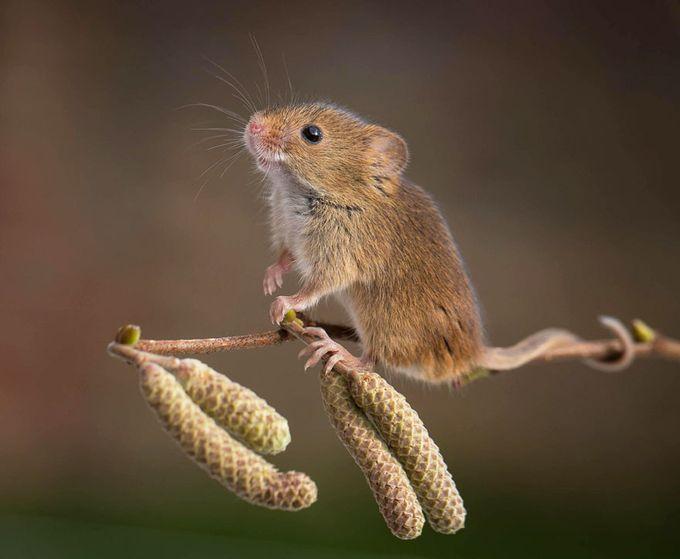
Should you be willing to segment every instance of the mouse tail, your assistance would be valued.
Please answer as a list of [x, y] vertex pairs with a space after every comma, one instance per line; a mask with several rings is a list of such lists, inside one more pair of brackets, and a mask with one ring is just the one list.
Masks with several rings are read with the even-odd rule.
[[[535, 333], [514, 345], [509, 347], [485, 347], [477, 361], [478, 366], [491, 370], [500, 371], [514, 369], [519, 367], [540, 357], [549, 351], [558, 347], [582, 341], [578, 336], [565, 329], [549, 328]], [[620, 321], [612, 317], [603, 316], [598, 319], [602, 325], [613, 333], [622, 345], [622, 351], [615, 359], [603, 361], [592, 359], [585, 359], [584, 362], [592, 368], [608, 372], [615, 372], [625, 369], [633, 361], [635, 352], [634, 341], [630, 333]]]

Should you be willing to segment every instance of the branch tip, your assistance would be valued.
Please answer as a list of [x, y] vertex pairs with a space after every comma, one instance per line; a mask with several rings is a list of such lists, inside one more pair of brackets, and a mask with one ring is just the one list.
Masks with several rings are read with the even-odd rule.
[[141, 327], [137, 325], [127, 324], [128, 325], [121, 326], [118, 330], [115, 337], [115, 342], [120, 344], [133, 346], [140, 340], [141, 336]]

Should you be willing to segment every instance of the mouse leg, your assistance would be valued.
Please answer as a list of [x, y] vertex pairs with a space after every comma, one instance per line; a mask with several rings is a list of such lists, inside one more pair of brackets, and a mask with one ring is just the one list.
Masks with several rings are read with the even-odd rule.
[[276, 290], [282, 286], [283, 282], [283, 276], [291, 270], [294, 262], [292, 255], [287, 249], [283, 249], [276, 262], [268, 267], [265, 272], [265, 276], [263, 282], [263, 288], [265, 295], [272, 295]]
[[290, 310], [301, 312], [313, 306], [323, 297], [327, 295], [338, 291], [344, 289], [345, 285], [355, 278], [350, 277], [346, 277], [344, 282], [339, 283], [337, 279], [329, 278], [323, 269], [307, 279], [296, 295], [288, 296], [280, 296], [275, 298], [270, 307], [270, 318], [274, 324], [280, 324], [286, 313]]
[[324, 288], [323, 284], [319, 283], [318, 278], [314, 278], [312, 281], [308, 281], [295, 295], [289, 296], [280, 296], [275, 298], [270, 307], [270, 316], [272, 323], [279, 324], [283, 319], [286, 312], [292, 310], [299, 312], [303, 311], [311, 307], [317, 303], [321, 297], [331, 292], [331, 288]]
[[298, 294], [291, 296], [279, 296], [275, 298], [270, 307], [270, 318], [273, 324], [279, 325], [284, 317], [287, 311], [292, 310], [299, 312], [303, 311], [316, 302], [316, 300], [312, 301]]
[[319, 338], [318, 340], [311, 343], [304, 348], [299, 352], [298, 357], [308, 357], [304, 366], [305, 370], [317, 364], [321, 359], [326, 358], [327, 360], [324, 366], [324, 371], [328, 372], [338, 363], [342, 361], [347, 367], [354, 369], [363, 369], [372, 368], [374, 364], [372, 359], [364, 354], [361, 358], [357, 358], [341, 345], [331, 338], [324, 329], [317, 327], [308, 327], [303, 330], [305, 334]]

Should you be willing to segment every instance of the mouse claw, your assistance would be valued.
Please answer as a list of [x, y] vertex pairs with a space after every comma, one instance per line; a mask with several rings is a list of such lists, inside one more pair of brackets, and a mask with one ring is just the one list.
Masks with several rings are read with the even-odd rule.
[[281, 288], [283, 284], [283, 268], [278, 264], [273, 264], [266, 269], [263, 281], [263, 288], [265, 295], [271, 295], [277, 291], [277, 289]]
[[278, 296], [272, 303], [270, 307], [270, 318], [273, 324], [277, 325], [281, 323], [286, 313], [291, 307], [289, 302], [289, 298], [284, 296]]
[[318, 364], [319, 362], [329, 351], [326, 345], [322, 341], [322, 345], [316, 349], [305, 363], [304, 370], [306, 370]]
[[300, 358], [310, 355], [323, 344], [323, 341], [315, 341], [303, 347], [299, 352], [297, 357]]
[[329, 357], [325, 364], [323, 368], [324, 373], [329, 373], [337, 363], [343, 360], [343, 356], [339, 353], [335, 353]]

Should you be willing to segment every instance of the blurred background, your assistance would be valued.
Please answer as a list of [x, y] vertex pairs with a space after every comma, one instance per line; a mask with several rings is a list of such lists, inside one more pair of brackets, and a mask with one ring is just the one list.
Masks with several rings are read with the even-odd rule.
[[[435, 535], [428, 527], [416, 542], [399, 542], [388, 533], [361, 475], [331, 429], [323, 411], [314, 372], [303, 374], [295, 344], [207, 357], [208, 363], [264, 396], [290, 420], [294, 443], [274, 462], [309, 473], [319, 483], [319, 502], [297, 514], [259, 510], [234, 498], [192, 464], [162, 430], [140, 396], [135, 371], [108, 357], [104, 349], [120, 324], [135, 322], [152, 338], [219, 336], [267, 330], [269, 300], [260, 293], [263, 271], [272, 260], [259, 178], [244, 155], [225, 173], [200, 174], [226, 153], [193, 128], [231, 126], [218, 112], [180, 106], [204, 101], [246, 114], [204, 56], [236, 75], [254, 95], [263, 84], [249, 32], [261, 45], [274, 91], [288, 92], [284, 56], [294, 90], [304, 97], [331, 99], [401, 133], [411, 145], [409, 177], [432, 192], [449, 221], [477, 286], [491, 341], [505, 345], [545, 326], [564, 326], [591, 338], [602, 335], [595, 318], [604, 312], [627, 320], [639, 316], [666, 333], [680, 335], [680, 171], [678, 151], [680, 84], [680, 5], [677, 1], [449, 2], [44, 2], [4, 0], [0, 26], [0, 312], [0, 556], [5, 557], [261, 557], [671, 557], [680, 554], [680, 379], [678, 363], [644, 360], [618, 375], [595, 372], [577, 363], [537, 365], [474, 384], [458, 392], [396, 381], [441, 446], [468, 507], [467, 529], [455, 536]], [[324, 303], [316, 316], [343, 321], [339, 307]], [[282, 292], [293, 293], [296, 283], [291, 276]]]

